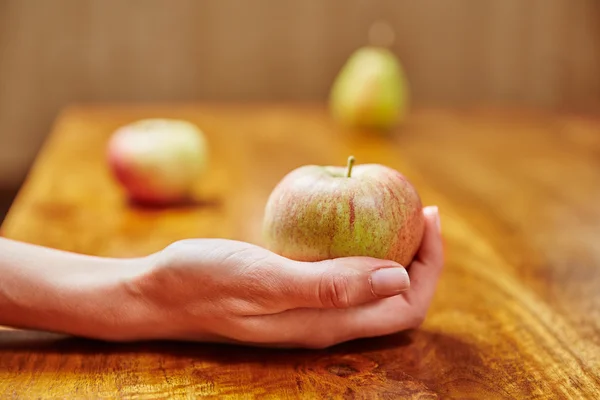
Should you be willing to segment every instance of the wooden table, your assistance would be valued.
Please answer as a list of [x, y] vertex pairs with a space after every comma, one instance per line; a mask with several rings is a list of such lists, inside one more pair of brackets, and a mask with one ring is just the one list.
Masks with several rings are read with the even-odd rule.
[[[356, 341], [320, 351], [288, 351], [183, 343], [108, 344], [35, 332], [0, 331], [0, 398], [151, 398], [211, 396], [365, 398], [600, 398], [600, 117], [515, 110], [415, 110], [406, 125], [388, 137], [345, 132], [329, 122], [325, 109], [319, 106], [243, 105], [181, 105], [177, 106], [73, 107], [61, 114], [2, 228], [5, 236], [24, 241], [94, 255], [127, 257], [155, 252], [175, 240], [190, 237], [225, 237], [260, 243], [260, 226], [264, 204], [275, 183], [288, 171], [306, 163], [343, 164], [351, 152], [359, 162], [380, 162], [406, 173], [420, 191], [424, 203], [440, 206], [447, 254], [446, 267], [427, 320], [421, 329], [384, 338]], [[129, 206], [108, 171], [104, 159], [105, 144], [111, 132], [120, 125], [145, 117], [178, 117], [196, 122], [209, 136], [212, 155], [210, 175], [196, 187], [200, 205], [170, 209], [142, 209]]]

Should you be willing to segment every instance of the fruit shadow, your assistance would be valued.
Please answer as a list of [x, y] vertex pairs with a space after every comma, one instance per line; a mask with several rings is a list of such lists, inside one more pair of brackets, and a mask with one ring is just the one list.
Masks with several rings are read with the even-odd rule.
[[127, 205], [131, 208], [142, 211], [155, 211], [180, 210], [207, 208], [218, 208], [222, 206], [223, 202], [220, 198], [212, 197], [214, 198], [201, 198], [187, 199], [172, 203], [165, 204], [145, 202], [133, 199], [127, 199]]

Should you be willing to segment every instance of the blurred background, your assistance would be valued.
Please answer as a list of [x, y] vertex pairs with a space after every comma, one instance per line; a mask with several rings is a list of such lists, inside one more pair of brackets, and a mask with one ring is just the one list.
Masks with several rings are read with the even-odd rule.
[[325, 102], [334, 78], [352, 51], [366, 44], [372, 24], [383, 20], [394, 28], [395, 38], [392, 48], [403, 64], [411, 87], [413, 107], [466, 107], [492, 104], [510, 107], [593, 109], [600, 99], [600, 0], [332, 0], [328, 1], [236, 0], [0, 0], [0, 218], [17, 190], [59, 111], [66, 105], [79, 102], [173, 102], [186, 101], [251, 102]]

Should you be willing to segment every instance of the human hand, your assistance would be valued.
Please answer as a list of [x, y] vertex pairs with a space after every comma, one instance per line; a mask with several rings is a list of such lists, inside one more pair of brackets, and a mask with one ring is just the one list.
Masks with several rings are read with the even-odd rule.
[[151, 331], [145, 331], [145, 338], [195, 340], [242, 343], [261, 346], [322, 348], [357, 338], [379, 336], [417, 327], [423, 322], [432, 299], [443, 264], [443, 251], [437, 207], [428, 207], [424, 209], [426, 225], [424, 236], [419, 252], [407, 270], [394, 262], [363, 257], [350, 257], [312, 263], [292, 261], [252, 244], [220, 239], [196, 239], [177, 242], [151, 257], [154, 266], [132, 282], [130, 290], [144, 303], [149, 315]]

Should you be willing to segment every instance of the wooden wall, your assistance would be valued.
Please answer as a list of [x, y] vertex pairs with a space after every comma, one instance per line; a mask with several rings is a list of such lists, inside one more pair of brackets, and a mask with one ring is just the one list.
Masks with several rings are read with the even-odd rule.
[[445, 105], [495, 102], [547, 107], [584, 104], [600, 98], [600, 2], [596, 0], [304, 0], [127, 0], [0, 0], [0, 184], [18, 182], [23, 176], [60, 108], [71, 102], [97, 101], [282, 100], [323, 100], [338, 69], [352, 50], [366, 42], [369, 25], [384, 17], [396, 30], [394, 49], [403, 61], [409, 76], [416, 103], [422, 105]]

